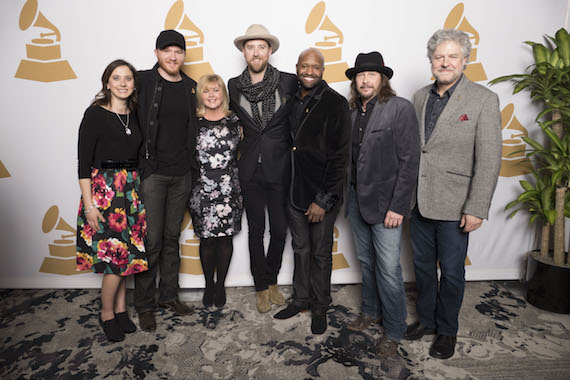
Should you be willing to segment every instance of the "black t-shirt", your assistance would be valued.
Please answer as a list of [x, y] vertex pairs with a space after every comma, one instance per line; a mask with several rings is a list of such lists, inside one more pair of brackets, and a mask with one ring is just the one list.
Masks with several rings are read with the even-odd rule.
[[[118, 115], [101, 107], [102, 106], [93, 105], [87, 109], [82, 120], [79, 131], [78, 152], [78, 170], [79, 178], [90, 178], [92, 168], [97, 161], [104, 160], [109, 160], [122, 161], [126, 160], [137, 159], [138, 151], [142, 141], [142, 136], [139, 127], [138, 120], [135, 113], [129, 114], [129, 122], [128, 126], [131, 131], [131, 135], [127, 135], [124, 126], [120, 121]], [[127, 122], [127, 115], [121, 115], [123, 122]]]
[[191, 156], [187, 144], [187, 139], [189, 116], [188, 103], [183, 82], [171, 82], [164, 80], [163, 90], [158, 116], [158, 130], [156, 146], [157, 157], [158, 163], [157, 174], [172, 176], [181, 176], [187, 173], [191, 166]]

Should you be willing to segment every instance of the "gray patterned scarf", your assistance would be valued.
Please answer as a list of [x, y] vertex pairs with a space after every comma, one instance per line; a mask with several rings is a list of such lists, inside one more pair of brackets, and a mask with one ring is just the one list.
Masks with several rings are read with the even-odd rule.
[[[279, 71], [269, 64], [268, 65], [264, 75], [263, 80], [252, 85], [250, 73], [247, 67], [239, 77], [237, 86], [245, 98], [251, 103], [252, 115], [255, 122], [262, 131], [265, 128], [272, 118], [275, 112], [275, 93], [280, 75]], [[262, 101], [262, 110], [261, 115], [257, 103]]]

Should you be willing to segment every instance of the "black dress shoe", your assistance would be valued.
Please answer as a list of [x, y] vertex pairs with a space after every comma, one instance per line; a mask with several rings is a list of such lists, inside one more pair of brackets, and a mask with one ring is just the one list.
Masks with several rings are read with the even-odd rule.
[[127, 311], [115, 314], [115, 318], [117, 321], [120, 328], [123, 333], [134, 333], [137, 329], [136, 325], [131, 321], [127, 312], [125, 312]]
[[308, 307], [301, 307], [297, 306], [294, 304], [289, 304], [286, 308], [280, 311], [274, 315], [275, 320], [276, 319], [287, 319], [292, 317], [300, 313], [301, 312], [308, 310]]
[[117, 322], [116, 317], [110, 320], [104, 321], [99, 317], [99, 322], [103, 329], [107, 340], [114, 342], [119, 342], [124, 340], [124, 334], [121, 330]]
[[159, 303], [160, 306], [166, 309], [169, 309], [174, 312], [175, 315], [182, 316], [193, 314], [194, 312], [193, 308], [181, 302], [177, 299], [174, 300], [169, 302], [167, 302]]
[[322, 312], [324, 313], [313, 313], [312, 317], [311, 330], [313, 334], [322, 334], [326, 331], [327, 327], [327, 322], [326, 313]]
[[407, 330], [403, 338], [406, 340], [417, 340], [421, 339], [424, 335], [432, 335], [436, 333], [436, 331], [434, 328], [430, 328], [424, 327], [419, 321], [407, 327]]
[[452, 336], [438, 335], [436, 339], [431, 346], [429, 353], [432, 357], [440, 359], [446, 359], [452, 357], [454, 353], [456, 342], [456, 336]]
[[153, 312], [149, 311], [150, 312], [145, 312], [139, 313], [138, 317], [139, 319], [139, 324], [142, 330], [148, 332], [154, 332], [156, 329], [156, 321]]
[[207, 308], [213, 306], [214, 302], [215, 292], [215, 286], [205, 287], [203, 298], [203, 306]]

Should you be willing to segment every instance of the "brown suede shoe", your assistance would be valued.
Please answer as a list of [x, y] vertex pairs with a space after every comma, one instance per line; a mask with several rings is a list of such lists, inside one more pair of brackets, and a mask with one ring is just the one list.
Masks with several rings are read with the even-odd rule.
[[280, 292], [279, 288], [277, 284], [273, 284], [268, 286], [269, 297], [269, 301], [274, 304], [280, 306], [286, 305], [285, 304], [285, 299], [281, 292]]
[[398, 352], [399, 342], [394, 341], [385, 336], [383, 336], [377, 343], [374, 349], [375, 353], [381, 358], [392, 358], [397, 356]]
[[166, 309], [173, 311], [175, 315], [181, 316], [193, 314], [194, 312], [193, 308], [183, 303], [182, 303], [177, 299], [172, 301], [163, 303], [159, 303], [160, 306]]
[[154, 332], [156, 329], [156, 321], [153, 312], [143, 312], [138, 314], [140, 328], [144, 331], [149, 332]]
[[257, 291], [256, 292], [257, 308], [258, 312], [263, 313], [269, 312], [271, 309], [271, 305], [269, 299], [269, 292], [266, 288], [265, 290]]
[[356, 320], [352, 322], [347, 325], [348, 329], [352, 330], [353, 331], [363, 331], [367, 329], [372, 323], [378, 323], [382, 321], [379, 319], [375, 319], [365, 314], [361, 313]]

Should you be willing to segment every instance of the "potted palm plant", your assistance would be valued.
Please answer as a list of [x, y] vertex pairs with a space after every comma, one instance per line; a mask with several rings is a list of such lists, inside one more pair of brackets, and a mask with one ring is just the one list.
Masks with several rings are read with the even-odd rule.
[[[570, 133], [566, 130], [570, 123], [570, 37], [563, 27], [556, 32], [555, 37], [548, 37], [546, 45], [529, 41], [524, 42], [532, 47], [535, 62], [522, 74], [507, 75], [492, 80], [490, 84], [508, 81], [514, 82], [513, 94], [526, 90], [530, 92], [531, 101], [544, 103], [544, 110], [538, 114], [536, 120], [544, 133], [547, 144], [542, 144], [537, 140], [527, 137], [523, 139], [530, 147], [526, 156], [533, 159], [535, 169], [533, 174], [536, 186], [527, 181], [520, 181], [523, 192], [513, 201], [506, 206], [506, 210], [520, 206], [509, 215], [513, 217], [521, 208], [529, 211], [531, 224], [538, 222], [541, 226], [541, 252], [531, 252], [528, 259], [527, 276], [527, 299], [531, 304], [546, 310], [563, 313], [570, 313], [570, 267], [565, 249], [565, 218], [570, 216]], [[550, 228], [554, 227], [553, 251], [549, 250]]]

